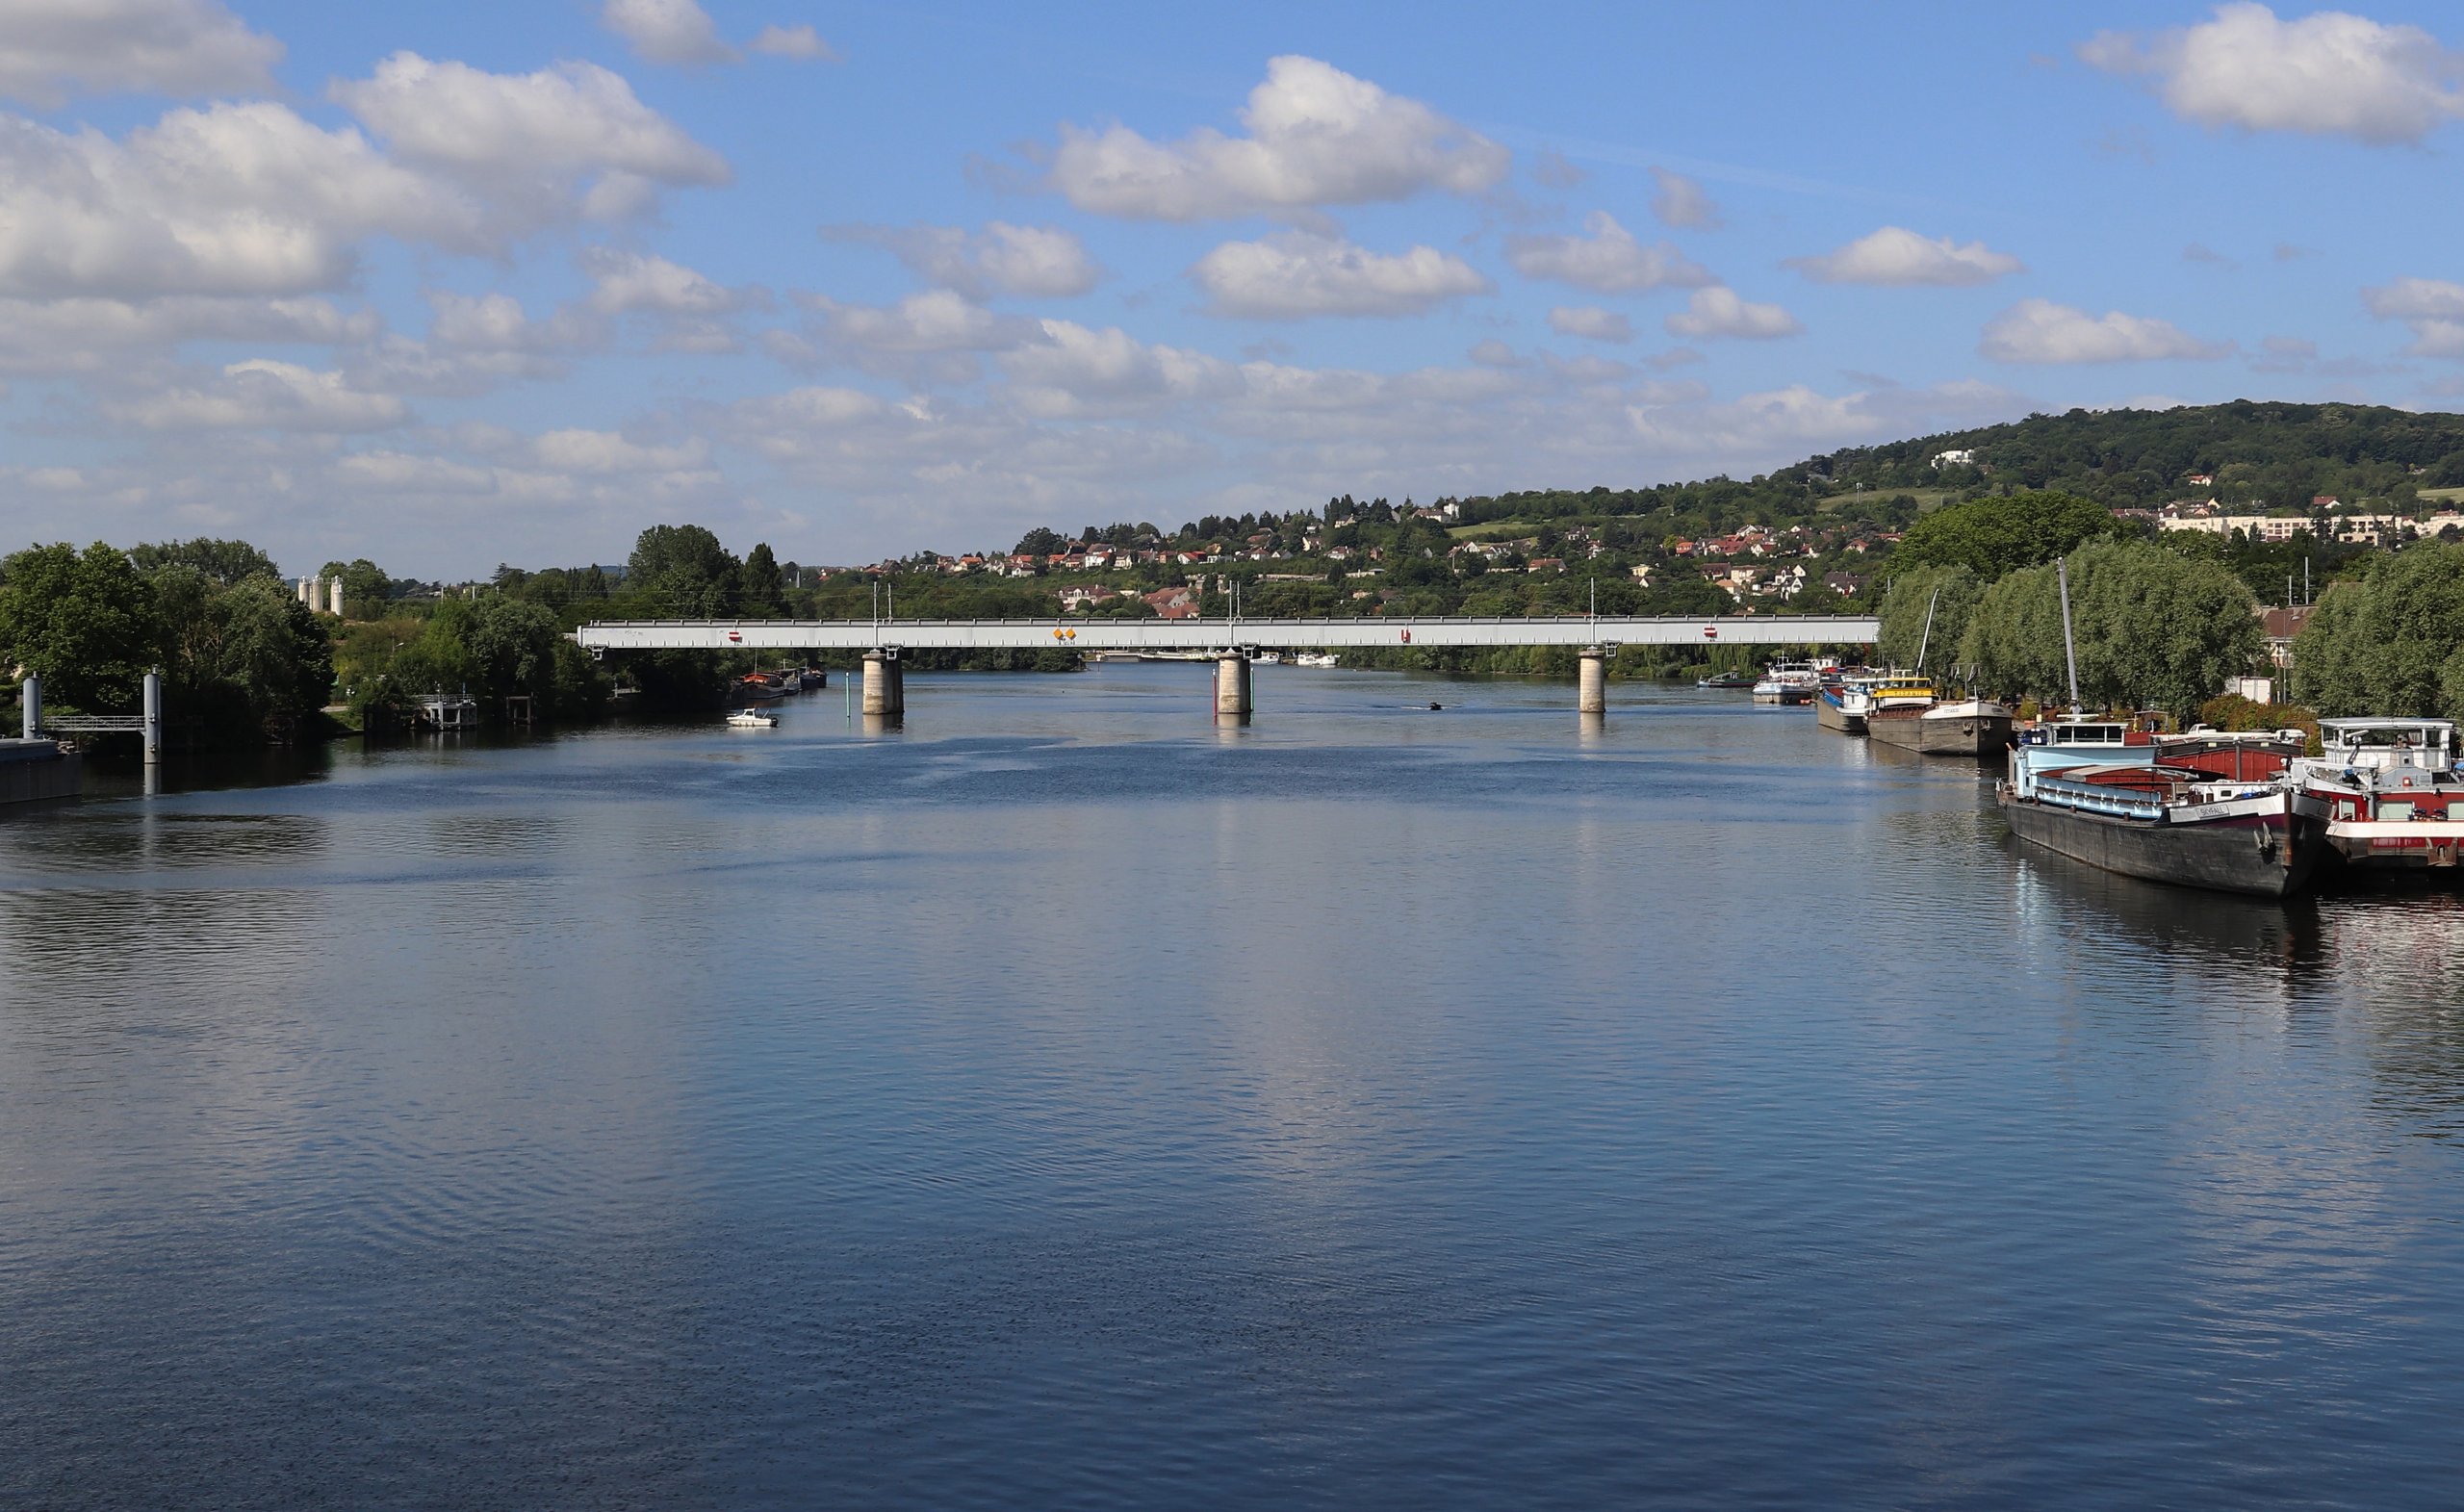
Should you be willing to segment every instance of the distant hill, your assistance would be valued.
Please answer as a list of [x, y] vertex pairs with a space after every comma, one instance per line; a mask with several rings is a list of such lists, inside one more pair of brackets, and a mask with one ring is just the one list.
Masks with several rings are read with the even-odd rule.
[[1543, 491], [1461, 500], [1464, 521], [1670, 513], [1683, 528], [1732, 528], [1748, 521], [1785, 525], [1816, 516], [1903, 525], [1922, 506], [1975, 492], [2049, 488], [2079, 494], [2113, 508], [2154, 507], [2174, 500], [2212, 498], [2255, 512], [2275, 508], [2308, 510], [2318, 495], [2381, 509], [2414, 507], [2422, 491], [2464, 487], [2464, 415], [2413, 412], [2379, 406], [2244, 401], [2165, 410], [2083, 410], [1817, 455], [1752, 480], [1718, 478], [1635, 490]]

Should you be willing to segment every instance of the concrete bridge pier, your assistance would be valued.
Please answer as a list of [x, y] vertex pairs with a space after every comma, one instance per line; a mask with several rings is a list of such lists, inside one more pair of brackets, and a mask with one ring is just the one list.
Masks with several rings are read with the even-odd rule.
[[23, 738], [29, 740], [39, 739], [41, 721], [41, 679], [37, 675], [29, 674], [22, 679], [21, 690]]
[[1235, 648], [1219, 656], [1216, 675], [1215, 712], [1218, 721], [1247, 722], [1252, 712], [1250, 682], [1251, 671], [1249, 658]]
[[904, 714], [903, 671], [896, 648], [874, 648], [863, 658], [862, 675], [861, 712], [867, 716], [898, 717]]
[[1584, 715], [1604, 715], [1606, 706], [1605, 692], [1605, 668], [1608, 652], [1602, 646], [1590, 646], [1581, 649], [1579, 661], [1578, 705], [1578, 712]]

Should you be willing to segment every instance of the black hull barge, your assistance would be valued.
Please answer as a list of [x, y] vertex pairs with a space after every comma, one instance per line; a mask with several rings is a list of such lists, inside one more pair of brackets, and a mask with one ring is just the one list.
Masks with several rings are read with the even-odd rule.
[[2108, 811], [2060, 800], [2060, 795], [2019, 796], [2006, 785], [2001, 795], [2001, 808], [2014, 836], [2107, 871], [2161, 883], [2279, 898], [2298, 892], [2308, 884], [2325, 847], [2325, 823], [2285, 789], [2214, 803], [2133, 803]]

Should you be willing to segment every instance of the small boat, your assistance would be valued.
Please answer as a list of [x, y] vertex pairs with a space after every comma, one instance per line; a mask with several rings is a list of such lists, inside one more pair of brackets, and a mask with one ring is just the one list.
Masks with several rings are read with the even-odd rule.
[[1330, 668], [1339, 665], [1339, 657], [1337, 653], [1325, 652], [1300, 652], [1295, 658], [1295, 664], [1304, 667]]
[[751, 703], [776, 702], [793, 691], [779, 675], [756, 671], [737, 679], [733, 687], [733, 697]]
[[749, 706], [729, 714], [726, 719], [727, 725], [733, 728], [776, 728], [780, 722], [777, 717], [758, 708]]
[[1706, 689], [1751, 689], [1757, 685], [1758, 679], [1755, 674], [1732, 671], [1715, 673], [1696, 680], [1696, 687]]
[[805, 668], [799, 670], [793, 675], [802, 692], [826, 688], [828, 684], [828, 675], [826, 670]]
[[2214, 762], [2184, 759], [2197, 754], [2130, 730], [2118, 722], [2073, 718], [2030, 729], [2011, 751], [2009, 775], [1997, 784], [1997, 803], [2015, 837], [2109, 871], [2154, 881], [2278, 898], [2302, 888], [2326, 849], [2324, 806], [2303, 794], [2278, 771], [2251, 779], [2219, 776]]
[[1810, 662], [1779, 661], [1771, 664], [1760, 679], [1753, 684], [1753, 699], [1757, 704], [1800, 705], [1811, 703], [1820, 684], [1820, 671]]
[[2455, 726], [2436, 719], [2322, 719], [2320, 723], [2323, 756], [2296, 761], [2296, 777], [2303, 792], [2326, 807], [2328, 842], [2335, 864], [2368, 874], [2437, 873], [2451, 879], [2464, 856], [2464, 776], [2454, 769]]

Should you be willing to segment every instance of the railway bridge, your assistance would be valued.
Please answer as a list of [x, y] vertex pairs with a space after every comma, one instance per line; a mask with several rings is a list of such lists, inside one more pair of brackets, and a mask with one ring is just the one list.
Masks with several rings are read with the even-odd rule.
[[1249, 661], [1258, 651], [1546, 646], [1578, 649], [1578, 707], [1587, 714], [1605, 710], [1605, 661], [1622, 645], [1861, 645], [1876, 640], [1879, 621], [1870, 616], [1738, 616], [1690, 619], [1579, 615], [1537, 618], [1385, 617], [1309, 619], [1162, 619], [606, 621], [582, 626], [572, 639], [594, 653], [658, 650], [854, 651], [863, 655], [863, 712], [893, 717], [904, 714], [902, 650], [1018, 650], [1061, 648], [1085, 652], [1212, 652], [1217, 662], [1215, 704], [1218, 718], [1245, 719], [1251, 714]]

